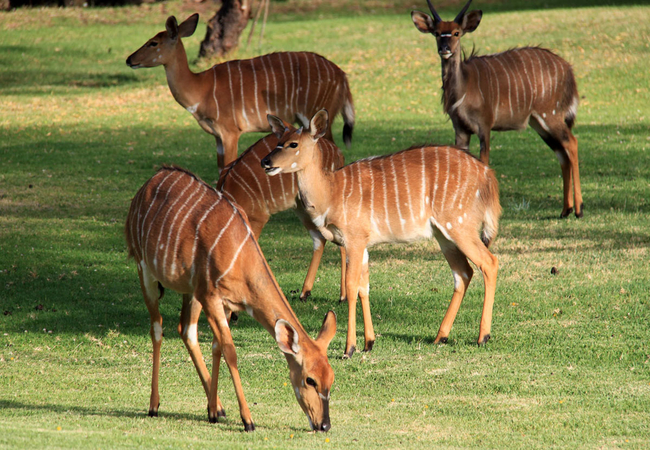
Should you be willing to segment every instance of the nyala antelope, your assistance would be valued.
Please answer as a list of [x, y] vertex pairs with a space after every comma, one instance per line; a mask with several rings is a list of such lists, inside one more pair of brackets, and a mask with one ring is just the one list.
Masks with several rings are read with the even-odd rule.
[[[299, 191], [307, 212], [325, 238], [345, 248], [347, 259], [345, 279], [349, 308], [347, 341], [344, 356], [351, 357], [356, 347], [356, 298], [360, 297], [364, 322], [365, 352], [372, 349], [375, 339], [369, 304], [369, 290], [368, 247], [383, 242], [408, 242], [435, 237], [452, 270], [454, 281], [454, 293], [435, 340], [439, 344], [447, 341], [453, 322], [473, 274], [468, 258], [475, 263], [484, 276], [485, 291], [478, 343], [483, 344], [489, 340], [498, 266], [497, 258], [487, 249], [497, 233], [501, 208], [498, 195], [498, 185], [492, 170], [471, 155], [457, 148], [445, 146], [426, 146], [413, 148], [393, 154], [360, 160], [333, 171], [322, 166], [323, 153], [317, 144], [328, 128], [328, 112], [322, 109], [311, 120], [309, 129], [292, 130], [291, 125], [274, 116], [268, 116], [271, 127], [280, 139], [278, 146], [261, 163], [269, 175], [297, 172]], [[476, 231], [482, 226], [481, 237]]]
[[[580, 185], [577, 138], [571, 132], [575, 120], [578, 103], [578, 94], [575, 79], [570, 64], [547, 49], [536, 47], [517, 48], [493, 55], [462, 57], [460, 39], [477, 28], [482, 17], [482, 11], [476, 10], [466, 13], [471, 1], [469, 0], [453, 21], [443, 21], [435, 10], [431, 2], [427, 0], [432, 16], [419, 11], [412, 11], [411, 15], [416, 28], [423, 33], [430, 33], [435, 36], [442, 65], [443, 107], [451, 119], [455, 132], [455, 144], [468, 150], [471, 134], [477, 134], [480, 141], [480, 160], [489, 165], [490, 130], [501, 131], [524, 129], [528, 123], [555, 153], [561, 165], [563, 180], [563, 209], [560, 217], [566, 217], [575, 209], [576, 217], [583, 217], [583, 204]], [[573, 178], [573, 199], [571, 195], [571, 182]]]
[[[240, 206], [245, 211], [255, 238], [259, 239], [263, 228], [273, 214], [293, 208], [304, 226], [308, 230], [313, 242], [313, 255], [299, 299], [304, 300], [310, 295], [324, 250], [325, 240], [306, 212], [298, 194], [298, 185], [295, 172], [271, 177], [261, 168], [261, 160], [277, 146], [278, 139], [273, 133], [257, 141], [221, 172], [216, 188]], [[324, 138], [317, 141], [324, 155], [322, 163], [332, 171], [343, 166], [344, 157], [340, 149], [329, 140]], [[344, 280], [344, 272], [342, 268], [341, 293], [341, 300], [345, 299]], [[345, 263], [345, 252], [341, 246], [342, 265]]]
[[[301, 122], [306, 125], [310, 117], [321, 108], [327, 108], [334, 115], [341, 113], [344, 121], [343, 136], [344, 141], [348, 147], [351, 141], [355, 118], [353, 102], [346, 75], [338, 66], [320, 55], [308, 52], [286, 52], [269, 54], [246, 60], [235, 60], [218, 64], [203, 72], [193, 73], [189, 68], [186, 54], [181, 38], [192, 36], [197, 26], [199, 14], [194, 14], [179, 25], [175, 17], [171, 15], [166, 22], [166, 30], [159, 33], [126, 59], [127, 65], [133, 68], [164, 66], [169, 87], [175, 100], [192, 114], [204, 131], [215, 136], [219, 170], [237, 158], [238, 139], [242, 133], [250, 132], [269, 131], [266, 114], [271, 113], [291, 122]], [[327, 136], [332, 140], [331, 128]]]
[[[183, 294], [183, 302], [178, 330], [192, 358], [208, 398], [208, 411], [210, 423], [226, 414], [217, 396], [219, 368], [222, 352], [232, 377], [245, 430], [252, 431], [255, 427], [245, 399], [237, 366], [237, 357], [228, 322], [231, 312], [245, 310], [275, 338], [289, 365], [290, 377], [298, 402], [308, 418], [312, 429], [326, 431], [330, 429], [329, 400], [334, 374], [327, 357], [327, 348], [336, 331], [336, 319], [333, 312], [328, 312], [316, 341], [311, 339], [302, 326], [279, 287], [255, 239], [243, 212], [223, 195], [190, 173], [178, 168], [164, 167], [144, 184], [132, 200], [125, 227], [129, 255], [136, 260], [141, 288], [151, 319], [150, 333], [153, 345], [153, 368], [149, 415], [157, 417], [159, 405], [158, 381], [160, 368], [160, 351], [163, 331], [159, 303], [167, 287]], [[202, 308], [214, 335], [212, 346], [213, 365], [211, 378], [198, 345], [197, 321]]]

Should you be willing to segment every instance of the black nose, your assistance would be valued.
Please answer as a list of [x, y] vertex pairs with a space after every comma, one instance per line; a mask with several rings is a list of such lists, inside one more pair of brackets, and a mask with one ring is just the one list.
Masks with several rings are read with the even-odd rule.
[[320, 428], [320, 431], [325, 432], [329, 431], [330, 427], [331, 429], [331, 424], [328, 422], [326, 422], [322, 424]]
[[262, 159], [261, 163], [261, 167], [266, 169], [267, 168], [271, 168], [271, 162], [268, 156], [263, 159]]
[[126, 64], [129, 66], [133, 65], [131, 63], [131, 56], [129, 56], [126, 61]]

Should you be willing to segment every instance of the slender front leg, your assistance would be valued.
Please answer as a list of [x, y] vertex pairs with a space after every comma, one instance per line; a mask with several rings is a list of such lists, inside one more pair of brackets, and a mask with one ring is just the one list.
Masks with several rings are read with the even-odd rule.
[[[255, 428], [250, 411], [246, 402], [237, 365], [237, 357], [228, 322], [222, 303], [221, 298], [215, 296], [213, 299], [209, 299], [203, 306], [214, 334], [217, 341], [217, 346], [213, 346], [213, 357], [218, 353], [223, 352], [224, 358], [228, 366], [235, 389], [239, 405], [241, 417], [246, 431], [254, 431]], [[215, 396], [218, 388], [218, 365], [214, 363], [211, 391]]]
[[238, 150], [238, 141], [241, 134], [238, 130], [234, 131], [230, 130], [227, 134], [222, 134], [221, 139], [223, 140], [223, 144], [222, 163], [218, 165], [220, 170], [231, 162], [237, 158]]
[[216, 142], [217, 158], [219, 173], [222, 171], [225, 166], [224, 159], [224, 155], [225, 153], [223, 141], [221, 137], [217, 135], [215, 135]]
[[364, 249], [363, 264], [360, 281], [359, 290], [359, 297], [361, 301], [364, 324], [364, 341], [365, 339], [364, 351], [371, 351], [375, 342], [375, 336], [370, 309], [369, 300], [369, 261], [367, 249]]
[[350, 358], [356, 350], [356, 306], [359, 289], [359, 285], [363, 262], [363, 257], [365, 246], [352, 247], [348, 246], [346, 248], [347, 259], [346, 270], [346, 295], [348, 302], [348, 328], [345, 352], [343, 358]]
[[326, 241], [318, 231], [314, 230], [308, 230], [313, 240], [313, 252], [311, 261], [302, 289], [300, 296], [300, 300], [306, 300], [311, 294], [316, 275], [324, 250], [324, 246]]

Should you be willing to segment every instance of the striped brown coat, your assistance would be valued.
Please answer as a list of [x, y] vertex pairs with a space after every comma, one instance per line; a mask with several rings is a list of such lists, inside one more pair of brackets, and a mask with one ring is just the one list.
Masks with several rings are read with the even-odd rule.
[[[160, 349], [162, 338], [162, 317], [159, 311], [159, 302], [166, 287], [183, 294], [183, 305], [178, 329], [197, 369], [208, 398], [208, 412], [211, 423], [225, 413], [217, 396], [219, 365], [222, 352], [231, 374], [238, 399], [241, 416], [247, 431], [255, 429], [244, 395], [237, 366], [237, 358], [228, 323], [230, 312], [245, 310], [275, 337], [289, 364], [291, 381], [297, 398], [313, 429], [326, 431], [330, 428], [329, 411], [329, 394], [334, 375], [327, 358], [327, 347], [335, 332], [336, 320], [332, 311], [327, 314], [318, 338], [314, 340], [307, 335], [276, 282], [241, 209], [220, 193], [190, 173], [178, 168], [164, 167], [144, 184], [132, 200], [125, 227], [129, 255], [136, 260], [142, 292], [151, 318], [150, 332], [153, 345], [153, 370], [149, 414], [157, 415], [159, 404], [158, 379], [160, 368]], [[210, 378], [198, 345], [197, 322], [202, 308], [213, 332], [213, 372]]]
[[[312, 238], [313, 244], [313, 254], [306, 278], [299, 297], [303, 300], [310, 296], [326, 241], [305, 211], [299, 196], [296, 173], [286, 174], [270, 177], [261, 166], [261, 160], [277, 146], [278, 139], [273, 133], [255, 143], [222, 171], [216, 188], [240, 206], [246, 213], [255, 238], [259, 239], [263, 228], [273, 214], [293, 208]], [[324, 156], [322, 163], [332, 171], [344, 165], [344, 157], [340, 150], [330, 140], [323, 138], [318, 143]], [[344, 278], [341, 280], [341, 300], [345, 299]], [[345, 260], [344, 248], [341, 248], [343, 265]], [[341, 276], [344, 277], [344, 269]]]
[[[438, 332], [435, 342], [445, 342], [473, 273], [467, 258], [474, 262], [482, 272], [485, 283], [484, 304], [478, 342], [483, 345], [490, 337], [492, 307], [495, 293], [498, 262], [487, 247], [496, 236], [501, 209], [498, 197], [498, 185], [492, 170], [472, 156], [456, 148], [445, 146], [423, 146], [388, 155], [359, 160], [333, 172], [318, 164], [323, 155], [315, 143], [323, 136], [327, 126], [327, 111], [320, 111], [312, 119], [309, 131], [295, 130], [277, 118], [270, 118], [275, 133], [282, 136], [277, 148], [261, 162], [270, 174], [297, 172], [300, 194], [305, 204], [305, 209], [326, 239], [345, 247], [348, 263], [346, 269], [346, 293], [349, 305], [348, 332], [345, 355], [352, 356], [356, 346], [356, 298], [360, 297], [363, 313], [366, 351], [371, 350], [375, 339], [369, 305], [368, 247], [378, 243], [393, 242], [407, 242], [436, 237], [452, 270], [455, 284], [452, 300]], [[482, 237], [476, 231], [482, 227]]]
[[[320, 55], [308, 52], [290, 52], [274, 53], [246, 60], [234, 60], [218, 64], [203, 72], [195, 73], [190, 71], [185, 50], [181, 38], [191, 36], [195, 31], [198, 21], [198, 14], [194, 14], [178, 26], [175, 16], [168, 17], [165, 31], [160, 32], [129, 57], [126, 62], [132, 68], [164, 66], [170, 90], [177, 102], [192, 114], [204, 131], [215, 136], [217, 144], [218, 162], [220, 169], [237, 158], [237, 143], [241, 134], [246, 132], [269, 131], [266, 115], [272, 113], [292, 123], [300, 122], [306, 125], [310, 117], [322, 108], [327, 108], [334, 116], [341, 113], [344, 120], [343, 140], [350, 145], [355, 118], [353, 101], [346, 75], [338, 66]], [[330, 128], [327, 137], [332, 140]]]
[[[481, 148], [480, 153], [483, 163], [489, 164], [490, 131], [521, 130], [529, 123], [555, 153], [561, 163], [564, 188], [562, 217], [568, 216], [575, 209], [576, 217], [582, 217], [582, 199], [580, 183], [577, 140], [571, 131], [575, 121], [578, 103], [578, 94], [575, 79], [570, 64], [549, 50], [537, 47], [517, 48], [492, 55], [480, 56], [472, 55], [466, 59], [462, 58], [460, 40], [464, 34], [474, 31], [479, 25], [482, 15], [481, 11], [466, 12], [471, 0], [452, 22], [443, 21], [428, 0], [432, 16], [418, 11], [412, 11], [412, 19], [418, 31], [435, 35], [442, 64], [443, 100], [444, 111], [450, 116], [455, 130], [457, 146], [468, 150], [471, 134], [478, 135]], [[571, 184], [573, 180], [573, 193], [571, 197]]]

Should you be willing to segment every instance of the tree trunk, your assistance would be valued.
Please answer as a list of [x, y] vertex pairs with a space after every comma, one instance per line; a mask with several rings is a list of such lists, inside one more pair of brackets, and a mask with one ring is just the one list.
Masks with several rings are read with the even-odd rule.
[[249, 0], [222, 0], [222, 6], [213, 17], [209, 20], [205, 37], [200, 46], [199, 57], [222, 57], [237, 47], [240, 36], [246, 26], [250, 16], [250, 4]]

